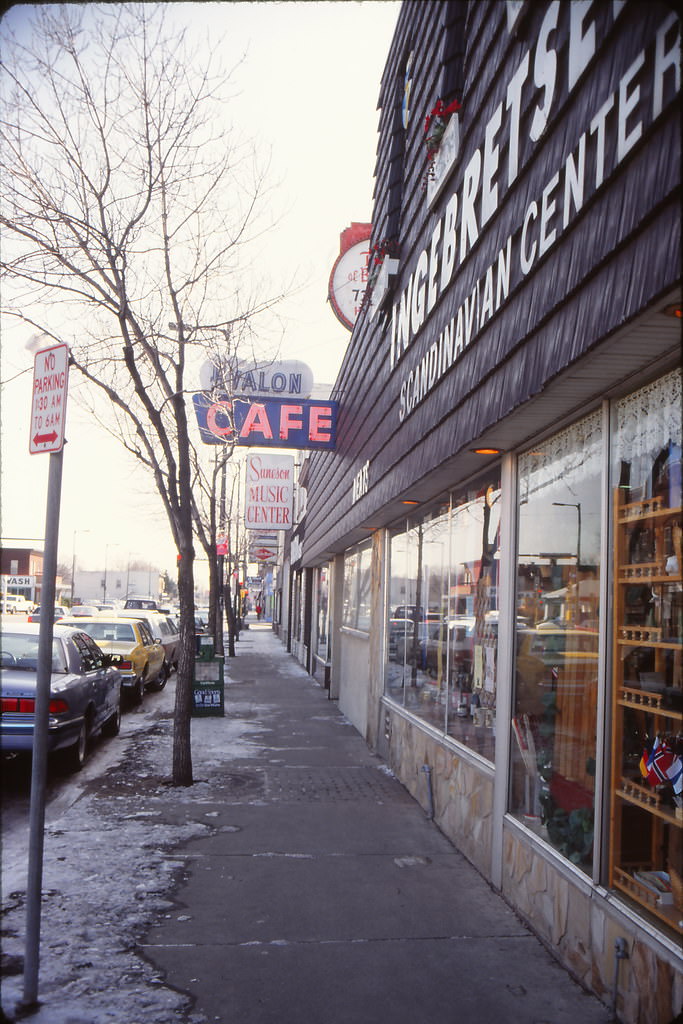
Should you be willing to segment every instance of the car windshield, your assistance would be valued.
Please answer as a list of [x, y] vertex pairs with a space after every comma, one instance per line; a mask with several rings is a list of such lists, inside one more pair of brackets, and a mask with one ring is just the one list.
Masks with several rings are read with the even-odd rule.
[[[39, 639], [38, 635], [3, 632], [0, 637], [0, 667], [36, 672], [38, 667], [38, 655]], [[63, 672], [67, 671], [63, 648], [58, 639], [54, 637], [52, 647], [52, 672]]]
[[84, 624], [82, 628], [86, 632], [94, 639], [98, 641], [116, 641], [121, 642], [126, 641], [135, 642], [135, 636], [134, 629], [132, 624], [125, 624], [103, 621]]

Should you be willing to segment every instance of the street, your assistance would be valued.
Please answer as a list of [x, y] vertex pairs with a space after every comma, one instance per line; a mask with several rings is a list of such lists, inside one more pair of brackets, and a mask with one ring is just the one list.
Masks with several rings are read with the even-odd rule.
[[[33, 1020], [59, 1021], [63, 1011], [67, 1019], [132, 1024], [131, 1007], [136, 1006], [146, 1024], [166, 1024], [185, 1000], [159, 985], [158, 975], [134, 953], [137, 934], [168, 906], [165, 899], [183, 865], [167, 851], [202, 827], [158, 825], [151, 804], [171, 788], [166, 785], [171, 763], [171, 723], [176, 679], [174, 674], [163, 692], [146, 694], [143, 704], [124, 711], [120, 736], [95, 742], [85, 767], [78, 773], [51, 770], [47, 788], [39, 985], [39, 999], [47, 1004]], [[30, 773], [29, 764], [10, 757], [2, 760], [2, 894], [3, 898], [2, 1009], [10, 1020], [22, 994]], [[101, 1007], [101, 993], [108, 992], [106, 1010]], [[125, 826], [125, 842], [118, 841]]]

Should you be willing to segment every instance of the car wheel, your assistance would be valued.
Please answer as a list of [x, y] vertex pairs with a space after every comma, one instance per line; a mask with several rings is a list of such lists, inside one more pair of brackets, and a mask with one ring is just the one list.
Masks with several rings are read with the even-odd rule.
[[120, 698], [118, 699], [115, 712], [106, 720], [102, 727], [102, 735], [108, 737], [114, 737], [119, 734], [121, 725], [121, 703]]
[[65, 751], [65, 757], [68, 768], [73, 771], [80, 771], [84, 765], [87, 758], [90, 732], [89, 725], [89, 718], [86, 717], [82, 722], [77, 741]]
[[138, 706], [143, 702], [146, 684], [144, 676], [137, 678], [135, 686], [132, 692], [133, 703]]
[[157, 692], [163, 690], [170, 674], [170, 670], [166, 662], [164, 662], [154, 683], [150, 688]]

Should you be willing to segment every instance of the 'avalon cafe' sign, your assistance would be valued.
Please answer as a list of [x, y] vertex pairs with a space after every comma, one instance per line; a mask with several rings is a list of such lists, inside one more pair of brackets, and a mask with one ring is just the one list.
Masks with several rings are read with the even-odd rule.
[[232, 443], [240, 446], [331, 450], [335, 449], [338, 403], [334, 401], [263, 399], [215, 397], [200, 393], [192, 396], [201, 439], [206, 444]]

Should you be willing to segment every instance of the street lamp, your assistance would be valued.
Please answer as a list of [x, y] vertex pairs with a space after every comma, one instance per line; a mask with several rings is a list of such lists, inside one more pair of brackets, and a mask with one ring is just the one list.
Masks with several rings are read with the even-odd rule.
[[76, 534], [90, 532], [90, 529], [81, 529], [79, 530], [74, 530], [73, 537], [72, 562], [71, 583], [70, 605], [73, 609], [74, 599], [75, 570], [76, 560]]
[[107, 580], [107, 561], [108, 551], [110, 547], [121, 546], [117, 543], [113, 543], [105, 546], [104, 576], [103, 583], [103, 604], [107, 603], [106, 602]]
[[578, 528], [577, 537], [577, 572], [580, 571], [581, 559], [581, 503], [575, 503], [553, 502], [553, 506], [564, 507], [571, 507], [576, 509], [577, 513], [577, 524]]

